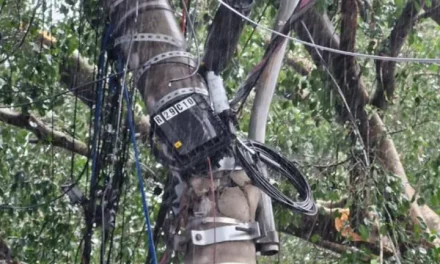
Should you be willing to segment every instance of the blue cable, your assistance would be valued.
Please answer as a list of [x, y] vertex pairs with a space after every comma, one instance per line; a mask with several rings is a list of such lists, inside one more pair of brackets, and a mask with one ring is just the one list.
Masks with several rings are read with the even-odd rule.
[[[124, 93], [124, 98], [127, 103], [127, 115], [129, 126], [135, 157], [136, 170], [138, 178], [139, 186], [140, 191], [142, 199], [143, 211], [147, 227], [147, 234], [149, 241], [149, 250], [152, 257], [152, 263], [157, 264], [157, 260], [152, 231], [150, 219], [148, 206], [144, 189], [143, 179], [139, 159], [139, 154], [136, 141], [135, 133], [135, 129], [133, 119], [131, 106], [131, 102], [129, 96], [128, 90], [125, 84], [122, 88]], [[118, 58], [118, 68], [121, 67], [120, 58]], [[119, 73], [122, 69], [118, 69]]]
[[104, 82], [102, 77], [104, 73], [105, 55], [105, 50], [111, 35], [112, 29], [112, 25], [108, 25], [102, 38], [101, 45], [101, 52], [99, 56], [98, 63], [98, 72], [97, 79], [99, 80], [97, 86], [97, 96], [96, 101], [94, 129], [92, 151], [92, 170], [90, 190], [91, 196], [94, 189], [95, 189], [97, 174], [96, 176], [97, 157], [98, 153], [97, 146], [97, 141], [99, 133], [100, 122], [101, 108], [102, 94]]

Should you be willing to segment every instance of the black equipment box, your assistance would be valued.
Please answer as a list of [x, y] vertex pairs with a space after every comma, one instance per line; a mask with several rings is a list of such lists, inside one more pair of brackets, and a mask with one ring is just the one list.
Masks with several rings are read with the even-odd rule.
[[187, 170], [203, 164], [206, 165], [209, 156], [212, 160], [214, 155], [218, 155], [223, 148], [229, 147], [231, 138], [226, 126], [222, 121], [214, 112], [206, 96], [194, 93], [184, 98], [177, 100], [164, 106], [152, 119], [152, 126], [153, 132], [162, 146], [157, 148], [162, 150], [160, 154], [156, 153], [156, 157], [163, 162], [179, 170]]

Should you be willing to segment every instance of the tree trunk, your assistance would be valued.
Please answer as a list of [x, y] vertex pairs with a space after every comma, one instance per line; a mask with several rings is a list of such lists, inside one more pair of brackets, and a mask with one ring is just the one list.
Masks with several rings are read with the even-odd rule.
[[[368, 119], [365, 110], [365, 106], [368, 102], [368, 95], [364, 86], [358, 74], [341, 73], [344, 69], [333, 63], [335, 55], [328, 52], [321, 52], [324, 60], [330, 67], [330, 71], [336, 76], [356, 76], [347, 87], [349, 94], [344, 94], [350, 104], [351, 109], [359, 123], [359, 128], [364, 142], [368, 142], [367, 146], [371, 151], [372, 154], [379, 158], [378, 160], [382, 166], [390, 172], [400, 177], [405, 186], [402, 192], [411, 199], [415, 192], [408, 182], [406, 175], [398, 154], [390, 137], [386, 135], [386, 131], [383, 122], [379, 116], [375, 114]], [[339, 49], [339, 39], [335, 34], [330, 21], [323, 16], [318, 14], [315, 10], [309, 10], [303, 17], [303, 21], [312, 36], [314, 42], [319, 45], [335, 48]], [[410, 216], [414, 223], [418, 223], [420, 218], [425, 220], [428, 227], [432, 230], [439, 232], [440, 217], [436, 214], [427, 206], [419, 207], [416, 201], [411, 204], [410, 211]], [[309, 35], [300, 22], [295, 24], [295, 30], [301, 40], [310, 41]], [[306, 47], [317, 65], [322, 65], [322, 62], [317, 52], [314, 48]], [[342, 88], [347, 84], [340, 84]], [[348, 118], [345, 114], [341, 118]], [[429, 220], [425, 219], [425, 212]], [[356, 69], [354, 73], [359, 72]]]
[[[180, 212], [184, 224], [188, 223], [185, 232], [193, 230], [201, 230], [224, 225], [215, 218], [227, 217], [236, 219], [241, 222], [253, 222], [255, 218], [256, 205], [259, 199], [259, 192], [257, 188], [251, 185], [249, 179], [241, 172], [233, 172], [231, 177], [228, 177], [229, 173], [218, 172], [213, 175], [213, 182], [207, 177], [191, 177], [186, 184], [190, 187], [183, 195], [190, 198], [188, 202], [179, 206], [187, 209]], [[123, 1], [112, 10], [111, 21], [116, 27], [115, 38], [135, 33], [151, 33], [168, 35], [184, 45], [185, 41], [182, 34], [179, 30], [171, 9], [166, 0], [155, 1], [153, 6], [147, 6], [152, 1], [139, 0], [137, 4], [131, 1]], [[184, 63], [169, 61], [155, 64], [140, 77], [136, 85], [141, 94], [150, 113], [158, 101], [167, 94], [177, 89], [185, 87], [198, 87], [206, 90], [205, 80], [198, 74], [192, 74], [195, 68]], [[185, 263], [194, 263], [201, 264], [214, 262], [219, 263], [256, 263], [255, 245], [253, 240], [233, 242], [216, 243], [205, 246], [195, 246], [189, 238], [185, 246]], [[131, 48], [129, 43], [121, 44], [122, 52], [128, 63], [129, 70], [137, 69], [153, 57], [165, 52], [178, 51], [185, 51], [185, 47], [158, 42], [133, 42]], [[214, 216], [215, 223], [209, 223], [203, 224], [200, 219]], [[187, 77], [171, 83], [170, 80], [183, 78]], [[126, 17], [127, 12], [131, 12], [131, 17]], [[108, 8], [113, 1], [107, 1]], [[185, 213], [189, 213], [188, 218], [184, 217]], [[234, 186], [233, 181], [237, 187], [227, 187]], [[215, 187], [211, 188], [212, 183]]]

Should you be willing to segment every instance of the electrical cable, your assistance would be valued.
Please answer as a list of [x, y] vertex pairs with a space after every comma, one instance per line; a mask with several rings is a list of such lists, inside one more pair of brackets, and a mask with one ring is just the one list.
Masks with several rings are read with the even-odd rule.
[[[253, 28], [250, 35], [249, 36], [246, 40], [244, 45], [243, 46], [242, 50], [239, 55], [238, 57], [241, 58], [244, 52], [248, 46], [248, 45], [254, 34], [257, 28], [258, 27], [253, 27]], [[257, 21], [259, 24], [263, 17], [266, 12], [266, 11], [270, 4], [270, 1], [268, 1], [264, 7]]]
[[[70, 94], [74, 91], [89, 85], [95, 84], [100, 82], [117, 76], [124, 73], [124, 71], [120, 71], [109, 75], [104, 77], [98, 78], [96, 80], [90, 81], [74, 87], [69, 90], [55, 94], [53, 96], [41, 98], [41, 99], [34, 100], [33, 102], [14, 105], [2, 106], [0, 106], [0, 109], [19, 108], [19, 107], [28, 106], [36, 103], [41, 102], [58, 97], [63, 95]], [[130, 72], [134, 71], [143, 67], [142, 65], [135, 68], [125, 70], [127, 71], [125, 72]]]
[[[338, 94], [340, 95], [346, 109], [349, 115], [349, 119], [354, 129], [354, 132], [358, 138], [358, 139], [362, 146], [362, 150], [366, 168], [370, 167], [370, 163], [366, 145], [363, 139], [358, 126], [356, 122], [355, 118], [345, 97], [343, 92], [336, 79], [331, 72], [327, 64], [319, 50], [315, 48], [315, 50], [317, 53], [326, 72], [329, 74], [330, 78], [337, 89]], [[301, 23], [308, 35], [308, 36], [313, 44], [313, 38], [310, 32], [307, 27], [303, 21], [301, 21]]]
[[[90, 191], [90, 197], [94, 196], [93, 191], [95, 187], [96, 183], [97, 155], [98, 154], [97, 145], [99, 130], [100, 119], [101, 113], [101, 104], [104, 82], [99, 81], [97, 85], [97, 93], [95, 113], [94, 126], [94, 131], [92, 143], [92, 171]], [[101, 79], [104, 73], [105, 53], [101, 53], [98, 60], [98, 79]], [[105, 47], [110, 38], [110, 35], [112, 31], [112, 26], [108, 25], [103, 37], [102, 45], [102, 49], [105, 49]]]
[[142, 174], [141, 167], [139, 159], [139, 154], [137, 146], [134, 123], [132, 113], [131, 103], [127, 87], [125, 86], [121, 88], [124, 90], [124, 98], [127, 104], [127, 116], [133, 147], [134, 152], [135, 156], [136, 172], [138, 177], [138, 182], [142, 200], [143, 211], [147, 227], [147, 234], [149, 241], [149, 250], [152, 257], [152, 263], [157, 264], [157, 260], [155, 248], [152, 231], [149, 214], [148, 204], [147, 203]]
[[440, 64], [440, 58], [422, 58], [400, 57], [396, 57], [373, 55], [367, 54], [354, 52], [350, 52], [332, 48], [315, 44], [292, 37], [262, 25], [247, 17], [243, 15], [239, 12], [234, 9], [229, 5], [222, 0], [216, 0], [223, 5], [236, 14], [250, 23], [264, 30], [272, 33], [279, 36], [293, 41], [310, 47], [320, 49], [326, 51], [348, 56], [364, 58], [386, 61], [403, 62], [421, 63], [428, 64]]
[[[104, 90], [105, 82], [98, 80], [96, 90], [96, 103], [94, 111], [93, 137], [92, 142], [92, 169], [90, 181], [89, 198], [89, 206], [85, 213], [85, 219], [86, 225], [84, 238], [85, 238], [83, 253], [83, 261], [89, 264], [92, 244], [91, 240], [93, 229], [93, 225], [96, 212], [96, 190], [100, 166], [98, 166], [98, 158], [100, 147], [98, 146], [103, 144], [103, 140], [101, 140], [101, 116], [102, 104], [104, 104]], [[105, 28], [104, 28], [101, 40], [101, 52], [98, 59], [97, 79], [102, 79], [102, 77], [107, 75], [108, 61], [106, 58], [106, 51], [107, 45], [111, 38], [111, 34], [113, 31], [113, 24], [106, 24]]]
[[[372, 55], [345, 51], [322, 46], [291, 37], [287, 35], [271, 29], [260, 24], [251, 19], [250, 19], [243, 15], [221, 0], [217, 0], [220, 4], [224, 5], [233, 12], [252, 24], [265, 30], [277, 35], [308, 46], [331, 52], [337, 53], [343, 55], [366, 58], [385, 61], [405, 62], [416, 63], [436, 64], [440, 64], [440, 59], [424, 58], [391, 57], [387, 56]], [[71, 90], [63, 92], [56, 94], [52, 97], [48, 97], [36, 100], [32, 102], [23, 104], [4, 106], [0, 106], [0, 109], [7, 108], [17, 108], [34, 104], [40, 102], [67, 94], [71, 93], [73, 91], [84, 87], [118, 75], [124, 72], [122, 71], [111, 75], [73, 87]], [[142, 67], [142, 64], [141, 66], [127, 70], [129, 72], [134, 71]], [[189, 76], [185, 78], [192, 77]]]
[[[196, 19], [197, 17], [197, 9], [198, 11], [199, 0], [195, 0], [194, 2], [193, 13], [190, 17], [190, 19], [195, 26], [197, 23]], [[188, 39], [188, 43], [190, 43], [193, 38], [194, 33], [191, 31], [190, 33], [189, 31]]]
[[179, 78], [170, 80], [169, 83], [169, 85], [174, 82], [184, 80], [190, 78], [198, 73], [200, 66], [201, 62], [200, 55], [199, 46], [199, 42], [196, 33], [193, 21], [192, 21], [190, 16], [189, 11], [186, 4], [185, 5], [185, 0], [183, 0], [182, 2], [185, 12], [186, 10], [186, 15], [191, 28], [195, 44], [197, 56], [197, 63], [195, 68], [193, 72], [190, 74], [186, 76]]
[[[276, 202], [296, 212], [308, 215], [315, 215], [317, 212], [317, 208], [313, 199], [311, 189], [304, 176], [296, 167], [294, 163], [290, 161], [281, 154], [261, 143], [249, 139], [241, 140], [237, 138], [235, 146], [235, 153], [240, 162], [247, 174], [254, 184], [264, 192]], [[299, 201], [294, 201], [271, 184], [266, 176], [268, 169], [270, 169], [272, 178], [275, 173], [287, 179], [294, 187], [297, 190]]]
[[58, 196], [47, 202], [34, 204], [23, 206], [25, 205], [12, 205], [0, 204], [0, 210], [11, 210], [9, 209], [16, 210], [25, 210], [34, 209], [38, 207], [50, 205], [56, 201], [60, 199], [70, 191], [78, 184], [85, 172], [88, 167], [88, 161], [87, 161], [75, 182], [64, 191]]

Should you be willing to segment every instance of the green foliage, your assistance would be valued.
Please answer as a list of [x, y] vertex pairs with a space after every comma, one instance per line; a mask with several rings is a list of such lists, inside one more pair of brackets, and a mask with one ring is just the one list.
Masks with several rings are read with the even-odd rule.
[[[423, 226], [413, 225], [408, 221], [408, 211], [412, 197], [402, 196], [402, 182], [394, 175], [390, 175], [375, 163], [371, 168], [366, 168], [368, 177], [355, 182], [350, 182], [358, 172], [356, 166], [360, 151], [353, 146], [353, 136], [348, 125], [340, 124], [334, 106], [340, 96], [333, 90], [326, 72], [314, 66], [308, 76], [301, 76], [286, 64], [280, 73], [277, 90], [271, 107], [266, 134], [266, 141], [296, 161], [308, 176], [315, 198], [335, 202], [349, 195], [347, 206], [352, 210], [351, 224], [362, 238], [366, 239], [377, 227], [373, 221], [367, 219], [361, 212], [374, 212], [380, 223], [379, 233], [397, 241], [401, 254], [401, 263], [440, 263], [440, 248], [427, 249], [424, 243], [433, 240], [435, 234], [429, 233]], [[103, 11], [96, 1], [84, 1], [86, 6], [80, 6], [78, 0], [39, 5], [33, 18], [35, 4], [30, 1], [0, 0], [0, 61], [6, 59], [0, 66], [0, 107], [15, 106], [14, 111], [36, 114], [46, 123], [85, 142], [90, 140], [90, 109], [74, 98], [59, 82], [59, 67], [76, 48], [92, 62], [96, 63], [102, 22], [100, 15]], [[31, 132], [2, 124], [0, 128], [0, 205], [23, 206], [42, 204], [36, 208], [23, 210], [0, 209], [0, 237], [7, 241], [17, 259], [29, 263], [79, 263], [78, 248], [82, 239], [84, 224], [82, 208], [70, 205], [66, 197], [56, 198], [61, 194], [60, 186], [78, 178], [87, 162], [86, 158], [75, 156], [65, 150], [34, 142], [35, 137]], [[420, 205], [425, 204], [440, 214], [440, 154], [439, 143], [440, 117], [439, 66], [407, 63], [396, 66], [396, 94], [388, 110], [381, 114], [400, 156], [410, 183], [416, 188], [421, 197], [415, 201]], [[143, 263], [147, 252], [147, 241], [144, 234], [142, 214], [135, 176], [134, 165], [130, 163], [114, 236], [115, 240], [113, 262]], [[377, 54], [406, 2], [402, 1], [375, 1], [367, 8], [369, 21], [359, 20], [356, 47], [357, 52]], [[261, 263], [359, 263], [361, 257], [374, 256], [369, 263], [380, 263], [367, 247], [359, 247], [359, 251], [338, 255], [301, 240], [283, 235], [282, 252], [279, 257], [261, 258]], [[230, 96], [264, 55], [266, 32], [246, 25], [233, 61], [223, 74]], [[440, 27], [429, 20], [418, 21], [402, 50], [402, 55], [409, 57], [437, 57], [440, 53]], [[152, 195], [151, 190], [164, 182], [167, 173], [151, 156], [147, 145], [141, 144], [141, 161], [153, 171], [148, 173], [147, 190], [153, 219], [157, 216], [161, 197]], [[206, 36], [206, 25], [212, 21], [216, 6], [215, 1], [201, 1], [198, 13], [197, 34], [202, 41]], [[359, 61], [363, 82], [371, 94], [376, 86], [376, 75], [374, 61]], [[250, 17], [268, 27], [272, 26], [276, 8], [271, 6], [263, 13], [265, 3], [259, 1]], [[300, 225], [300, 216], [276, 207], [277, 226]], [[318, 1], [318, 9], [327, 12], [336, 26], [340, 20], [338, 3], [333, 1]], [[289, 43], [289, 53], [296, 59], [311, 60], [304, 48], [296, 43]], [[58, 41], [50, 47], [35, 43], [42, 29], [49, 31]], [[241, 131], [247, 133], [253, 94], [239, 119]], [[78, 183], [85, 191], [91, 174], [87, 170]], [[348, 246], [356, 246], [353, 242], [339, 236], [339, 242]], [[143, 101], [137, 97], [137, 114], [142, 114]], [[99, 247], [101, 231], [94, 233], [93, 242]], [[287, 184], [277, 182], [281, 189], [294, 194]], [[314, 243], [321, 242], [323, 238], [314, 233], [310, 240]], [[98, 262], [99, 254], [98, 249], [93, 254], [93, 263]], [[32, 25], [21, 45], [28, 24]], [[392, 257], [386, 262], [395, 263]]]

